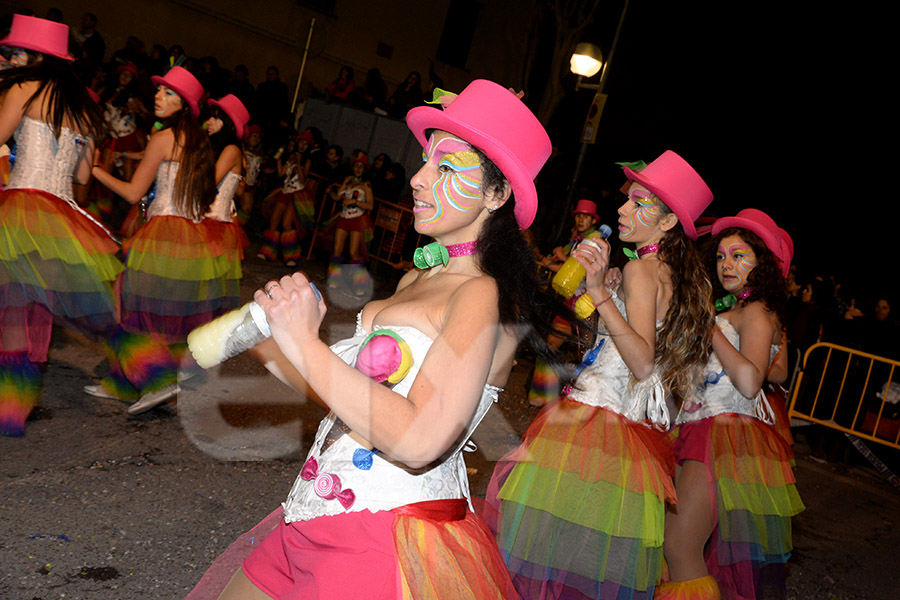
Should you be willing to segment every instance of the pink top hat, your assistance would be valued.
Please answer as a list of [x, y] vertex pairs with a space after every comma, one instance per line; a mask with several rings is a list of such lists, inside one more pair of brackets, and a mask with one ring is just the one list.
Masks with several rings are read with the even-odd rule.
[[137, 67], [134, 63], [129, 62], [120, 65], [117, 67], [116, 72], [119, 73], [126, 71], [132, 74], [136, 79], [139, 75], [139, 71]]
[[520, 99], [506, 88], [488, 80], [474, 80], [457, 97], [447, 104], [442, 104], [443, 110], [430, 107], [415, 107], [407, 115], [407, 125], [423, 147], [427, 144], [429, 130], [441, 130], [458, 136], [483, 152], [494, 162], [509, 182], [515, 197], [515, 215], [520, 228], [525, 229], [531, 225], [536, 214], [538, 198], [533, 180], [551, 154], [551, 142], [542, 125]]
[[582, 214], [589, 215], [599, 222], [599, 216], [597, 212], [596, 203], [587, 199], [579, 199], [575, 208], [572, 212], [573, 215]]
[[218, 100], [208, 100], [208, 106], [217, 106], [228, 115], [235, 127], [238, 139], [242, 140], [246, 131], [245, 127], [250, 118], [249, 113], [243, 104], [234, 94], [229, 94]]
[[668, 150], [640, 171], [635, 171], [626, 166], [623, 170], [628, 179], [645, 187], [664, 202], [669, 209], [677, 216], [687, 236], [694, 241], [698, 238], [694, 222], [703, 212], [713, 200], [713, 194], [701, 177], [686, 161], [673, 151]]
[[150, 79], [154, 85], [162, 85], [171, 89], [180, 95], [185, 102], [187, 102], [194, 117], [199, 116], [199, 101], [204, 92], [203, 88], [199, 81], [188, 71], [182, 67], [178, 66], [174, 66], [163, 76], [154, 76]]
[[782, 273], [786, 276], [788, 272], [793, 254], [793, 243], [787, 232], [777, 226], [773, 219], [761, 210], [748, 208], [740, 211], [736, 216], [717, 219], [712, 227], [712, 234], [715, 235], [728, 228], [741, 228], [749, 230], [758, 235], [766, 246], [776, 257], [781, 264]]
[[66, 60], [75, 60], [68, 53], [69, 27], [64, 24], [26, 15], [14, 14], [8, 37], [0, 41], [0, 45], [35, 51]]

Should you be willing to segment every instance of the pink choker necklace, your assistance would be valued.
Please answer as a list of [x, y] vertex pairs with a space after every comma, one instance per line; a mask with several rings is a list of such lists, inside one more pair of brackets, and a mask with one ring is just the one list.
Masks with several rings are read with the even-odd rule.
[[649, 244], [645, 246], [640, 248], [635, 251], [628, 248], [623, 248], [623, 253], [627, 256], [629, 260], [633, 260], [638, 259], [642, 257], [647, 254], [655, 253], [659, 251], [659, 244]]
[[420, 269], [425, 269], [440, 265], [445, 265], [449, 262], [449, 258], [471, 255], [477, 251], [477, 240], [464, 243], [444, 246], [438, 242], [433, 242], [423, 247], [415, 249], [413, 260], [414, 265]]

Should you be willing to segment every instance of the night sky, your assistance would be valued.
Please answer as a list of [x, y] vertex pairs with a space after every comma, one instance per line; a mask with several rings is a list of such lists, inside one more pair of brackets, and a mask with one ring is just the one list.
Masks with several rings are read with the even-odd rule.
[[[878, 79], [867, 77], [875, 58], [861, 42], [867, 36], [855, 33], [854, 22], [868, 18], [867, 29], [876, 29], [877, 15], [860, 12], [809, 12], [799, 7], [785, 8], [786, 2], [770, 9], [761, 4], [721, 2], [652, 2], [632, 0], [605, 89], [609, 96], [595, 146], [589, 151], [580, 182], [610, 187], [609, 177], [618, 182], [618, 174], [607, 167], [611, 162], [642, 159], [648, 161], [669, 148], [679, 153], [697, 168], [716, 195], [709, 212], [719, 215], [733, 214], [746, 206], [765, 210], [792, 235], [796, 245], [795, 261], [806, 272], [831, 273], [869, 295], [889, 290], [900, 307], [895, 276], [885, 277], [871, 259], [888, 256], [898, 235], [897, 203], [893, 199], [863, 200], [863, 180], [888, 160], [888, 122]], [[593, 92], [583, 91], [568, 96], [563, 114], [572, 115], [569, 123], [556, 118], [550, 129], [555, 141], [562, 131], [574, 131], [575, 144]], [[612, 3], [585, 41], [593, 41], [606, 50], [611, 45], [621, 3]]]

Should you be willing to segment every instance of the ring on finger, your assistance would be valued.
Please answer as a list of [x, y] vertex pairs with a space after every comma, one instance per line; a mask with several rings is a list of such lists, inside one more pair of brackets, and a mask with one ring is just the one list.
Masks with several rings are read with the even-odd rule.
[[274, 287], [278, 286], [278, 283], [274, 283], [269, 285], [264, 288], [264, 292], [269, 299], [272, 299], [271, 292], [271, 291]]

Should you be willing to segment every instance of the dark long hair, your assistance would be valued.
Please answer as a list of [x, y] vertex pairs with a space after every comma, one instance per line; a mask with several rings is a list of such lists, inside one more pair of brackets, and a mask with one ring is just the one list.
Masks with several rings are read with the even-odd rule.
[[174, 193], [175, 197], [174, 203], [178, 212], [198, 221], [208, 211], [216, 196], [215, 167], [215, 159], [208, 134], [203, 130], [198, 121], [193, 115], [187, 102], [183, 101], [181, 109], [163, 122], [164, 127], [172, 129], [174, 136], [174, 147], [181, 147], [178, 172], [176, 176]]
[[722, 230], [708, 241], [704, 246], [704, 254], [707, 270], [713, 282], [714, 297], [718, 298], [728, 294], [719, 281], [717, 273], [716, 253], [719, 244], [724, 237], [737, 236], [753, 249], [757, 259], [757, 264], [748, 275], [746, 287], [751, 289], [749, 296], [740, 301], [740, 305], [745, 305], [755, 301], [762, 301], [767, 310], [775, 313], [781, 324], [786, 324], [787, 302], [786, 283], [777, 259], [758, 235], [747, 229], [734, 227]]
[[[545, 341], [550, 334], [571, 340], [576, 338], [554, 329], [551, 324], [553, 315], [560, 315], [572, 322], [580, 322], [571, 310], [566, 307], [557, 295], [545, 290], [538, 282], [534, 254], [522, 235], [515, 217], [515, 198], [511, 192], [509, 199], [489, 216], [482, 227], [477, 240], [478, 262], [480, 270], [497, 281], [500, 324], [517, 328], [522, 339], [542, 359], [551, 365], [564, 382], [571, 378], [557, 354]], [[481, 150], [473, 148], [480, 158], [484, 177], [483, 190], [501, 193], [510, 185], [501, 171]]]
[[217, 160], [226, 147], [233, 145], [240, 147], [240, 142], [237, 137], [237, 133], [236, 128], [231, 118], [219, 106], [213, 106], [210, 110], [210, 117], [221, 120], [223, 125], [219, 132], [208, 136], [212, 147], [213, 155]]
[[38, 82], [38, 87], [25, 104], [25, 111], [29, 109], [32, 103], [46, 91], [47, 110], [42, 117], [49, 125], [55, 136], [58, 138], [64, 125], [80, 134], [90, 136], [95, 140], [100, 140], [103, 132], [103, 115], [101, 109], [88, 93], [86, 86], [78, 79], [70, 62], [50, 55], [27, 51], [29, 58], [28, 64], [22, 67], [14, 67], [0, 71], [0, 95], [16, 85], [34, 81]]

